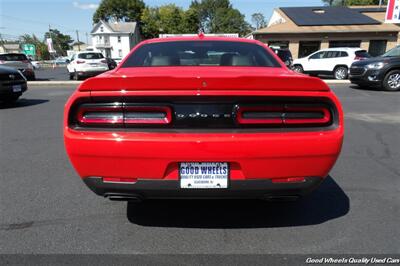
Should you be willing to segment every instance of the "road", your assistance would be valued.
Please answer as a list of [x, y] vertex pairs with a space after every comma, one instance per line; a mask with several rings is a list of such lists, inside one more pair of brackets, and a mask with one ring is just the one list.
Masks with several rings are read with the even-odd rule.
[[145, 208], [127, 207], [126, 203], [109, 201], [97, 196], [86, 188], [72, 168], [64, 151], [61, 126], [63, 106], [73, 87], [32, 86], [15, 107], [3, 107], [0, 112], [0, 253], [62, 254], [161, 254], [185, 253], [206, 254], [246, 254], [273, 254], [380, 253], [400, 253], [400, 165], [397, 161], [400, 157], [400, 93], [393, 93], [352, 88], [346, 85], [335, 85], [333, 89], [342, 101], [346, 115], [346, 135], [342, 153], [330, 176], [314, 194], [296, 203], [266, 203], [254, 201], [156, 201], [145, 204]]
[[67, 68], [63, 66], [58, 66], [54, 68], [42, 68], [35, 70], [36, 80], [39, 81], [64, 81], [69, 80], [69, 74]]

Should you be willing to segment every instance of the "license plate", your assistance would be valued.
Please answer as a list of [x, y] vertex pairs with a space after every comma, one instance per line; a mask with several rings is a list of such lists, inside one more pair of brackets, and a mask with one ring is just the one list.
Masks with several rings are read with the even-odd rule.
[[13, 92], [21, 92], [22, 90], [22, 89], [21, 85], [13, 85], [12, 88]]
[[100, 64], [96, 63], [89, 63], [89, 65], [94, 66], [98, 66]]
[[180, 171], [180, 187], [186, 189], [221, 189], [228, 188], [229, 171], [229, 167], [228, 163], [224, 162], [220, 163], [214, 162], [207, 162], [197, 163], [192, 162], [188, 163], [181, 163], [179, 171]]

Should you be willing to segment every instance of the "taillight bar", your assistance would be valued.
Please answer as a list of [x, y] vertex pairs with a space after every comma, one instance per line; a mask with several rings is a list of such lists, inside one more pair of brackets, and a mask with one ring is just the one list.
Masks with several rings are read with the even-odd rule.
[[114, 105], [97, 106], [81, 105], [77, 113], [77, 119], [80, 125], [100, 125], [107, 124], [118, 125], [122, 125], [124, 121], [122, 104], [112, 104]]
[[171, 123], [172, 119], [172, 115], [171, 108], [166, 106], [126, 106], [124, 109], [124, 123], [129, 125], [140, 124], [167, 124]]
[[333, 122], [332, 115], [329, 107], [324, 105], [309, 105], [305, 106], [292, 104], [294, 105], [268, 106], [250, 106], [242, 105], [244, 106], [237, 105], [235, 114], [236, 116], [236, 123], [240, 125], [249, 125], [282, 126], [325, 126]]
[[282, 124], [282, 113], [285, 109], [283, 107], [275, 106], [247, 106], [243, 107], [238, 105], [236, 108], [236, 115], [237, 123], [242, 124], [273, 124], [277, 125]]
[[135, 105], [131, 106], [126, 104], [118, 103], [111, 104], [83, 104], [78, 107], [76, 118], [79, 125], [84, 126], [97, 126], [101, 125], [108, 126], [119, 126], [150, 125], [157, 124], [155, 125], [169, 124], [172, 120], [172, 112], [170, 106], [145, 106]]

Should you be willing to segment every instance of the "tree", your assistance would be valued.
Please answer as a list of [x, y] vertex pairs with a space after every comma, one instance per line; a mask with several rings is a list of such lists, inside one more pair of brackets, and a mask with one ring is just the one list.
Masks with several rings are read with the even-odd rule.
[[252, 19], [253, 25], [254, 25], [256, 30], [257, 30], [266, 26], [267, 24], [265, 20], [265, 18], [263, 14], [261, 13], [254, 13], [253, 15], [252, 13]]
[[73, 41], [73, 40], [70, 35], [66, 35], [62, 34], [59, 30], [55, 29], [50, 29], [50, 31], [45, 33], [45, 39], [50, 38], [52, 39], [54, 48], [56, 50], [57, 54], [64, 55], [66, 55], [66, 51], [69, 50], [70, 46], [70, 45]]
[[139, 22], [142, 15], [142, 13], [145, 8], [145, 3], [141, 0], [102, 0], [99, 6], [95, 12], [93, 16], [93, 22], [96, 23], [100, 20], [109, 21], [124, 21]]
[[158, 37], [159, 33], [169, 34], [192, 33], [197, 33], [198, 21], [197, 15], [191, 8], [185, 11], [181, 8], [173, 4], [163, 5], [165, 6], [145, 8], [141, 17], [142, 27], [141, 26], [142, 33], [145, 38], [151, 38]]
[[199, 23], [201, 30], [207, 33], [238, 33], [244, 35], [251, 31], [250, 25], [246, 22], [243, 14], [241, 14], [239, 10], [233, 8], [229, 0], [193, 0], [191, 4], [190, 8], [196, 11], [199, 19]]

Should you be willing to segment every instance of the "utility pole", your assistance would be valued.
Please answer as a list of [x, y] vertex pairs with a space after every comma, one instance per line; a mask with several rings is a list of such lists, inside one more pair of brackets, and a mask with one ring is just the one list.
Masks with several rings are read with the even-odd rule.
[[79, 32], [80, 31], [76, 30], [77, 39], [78, 47], [78, 51], [82, 51], [80, 49], [79, 33]]
[[381, 8], [382, 4], [382, 0], [379, 0], [379, 8]]

